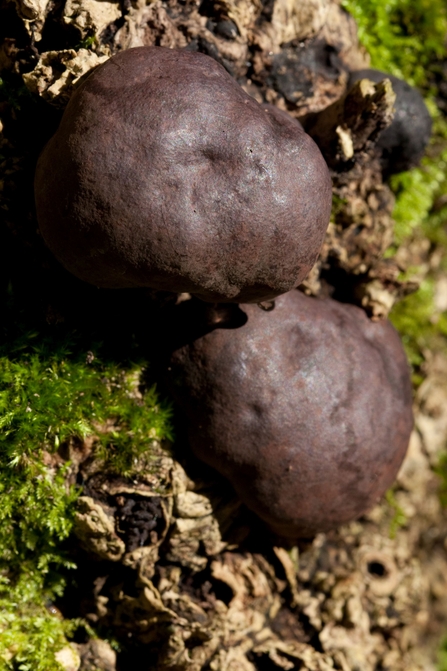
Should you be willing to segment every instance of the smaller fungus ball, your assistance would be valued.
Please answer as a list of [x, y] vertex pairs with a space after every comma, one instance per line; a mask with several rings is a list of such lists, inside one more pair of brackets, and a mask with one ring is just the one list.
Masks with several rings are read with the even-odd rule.
[[190, 444], [195, 454], [230, 480], [243, 502], [256, 513], [278, 534], [289, 538], [309, 537], [355, 519], [370, 509], [393, 483], [406, 451], [412, 427], [412, 392], [409, 368], [399, 336], [389, 322], [371, 322], [360, 308], [331, 300], [310, 298], [298, 291], [292, 291], [277, 299], [275, 308], [268, 313], [252, 305], [241, 305], [248, 318], [244, 325], [233, 330], [218, 329], [173, 352], [166, 375], [168, 385], [185, 417]]
[[76, 276], [97, 286], [113, 288], [144, 287], [176, 292], [189, 292], [208, 302], [258, 302], [286, 292], [300, 283], [316, 261], [329, 220], [331, 204], [331, 184], [328, 168], [317, 146], [296, 121], [286, 114], [263, 108], [241, 88], [220, 64], [204, 54], [158, 47], [140, 47], [121, 52], [96, 69], [74, 93], [64, 113], [59, 129], [41, 154], [36, 170], [35, 189], [37, 216], [43, 239], [62, 264]]
[[350, 73], [349, 88], [362, 79], [368, 79], [376, 83], [386, 78], [390, 80], [396, 96], [395, 107], [395, 114], [390, 126], [383, 131], [378, 139], [377, 146], [381, 151], [381, 161], [385, 176], [408, 170], [417, 165], [422, 157], [429, 141], [432, 129], [432, 119], [421, 94], [406, 82], [392, 75], [373, 69], [364, 69]]

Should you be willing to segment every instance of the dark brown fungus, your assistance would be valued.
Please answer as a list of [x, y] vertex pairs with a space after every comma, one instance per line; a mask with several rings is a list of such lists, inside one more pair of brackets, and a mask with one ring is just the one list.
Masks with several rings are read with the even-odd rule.
[[286, 123], [298, 124], [302, 129], [303, 127], [299, 120], [294, 118], [287, 112], [281, 109], [276, 106], [269, 103], [263, 103], [261, 106], [264, 111], [271, 116], [280, 124], [288, 124]]
[[428, 144], [432, 129], [432, 119], [421, 94], [403, 80], [378, 70], [370, 69], [364, 69], [350, 73], [349, 86], [351, 86], [361, 79], [368, 79], [376, 83], [389, 78], [396, 96], [395, 113], [391, 125], [382, 132], [377, 142], [377, 146], [381, 152], [381, 159], [384, 173], [388, 175], [408, 170], [418, 164]]
[[266, 312], [253, 305], [241, 305], [248, 317], [246, 324], [232, 331], [217, 329], [172, 354], [167, 375], [168, 384], [186, 419], [190, 444], [195, 454], [230, 480], [243, 502], [256, 513], [278, 534], [291, 538], [308, 537], [359, 517], [373, 506], [393, 482], [406, 451], [412, 427], [412, 396], [409, 367], [398, 335], [389, 322], [371, 322], [361, 309], [329, 299], [321, 300], [308, 297], [298, 291], [292, 291], [276, 299], [273, 312]]
[[94, 71], [72, 96], [58, 130], [39, 158], [35, 182], [37, 217], [45, 242], [64, 266], [78, 277], [96, 285], [110, 288], [145, 286], [161, 290], [192, 293], [209, 302], [254, 302], [274, 297], [299, 284], [315, 262], [330, 218], [331, 186], [328, 169], [315, 143], [290, 116], [265, 112], [218, 63], [203, 54], [155, 47], [140, 47], [119, 53]]

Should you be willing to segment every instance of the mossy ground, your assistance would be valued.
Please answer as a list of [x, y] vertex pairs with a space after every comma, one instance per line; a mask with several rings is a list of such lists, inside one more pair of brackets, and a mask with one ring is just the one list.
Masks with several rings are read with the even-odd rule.
[[80, 490], [76, 483], [67, 486], [68, 462], [64, 457], [64, 450], [70, 441], [95, 435], [94, 449], [108, 470], [125, 475], [131, 474], [134, 462], [154, 439], [172, 438], [169, 406], [160, 403], [155, 387], [139, 388], [138, 382], [147, 362], [130, 350], [125, 360], [107, 354], [99, 342], [86, 342], [86, 334], [63, 328], [42, 328], [38, 321], [25, 317], [20, 290], [16, 295], [10, 283], [2, 292], [2, 322], [0, 352], [0, 492], [2, 503], [0, 514], [0, 669], [51, 671], [61, 668], [54, 655], [83, 623], [61, 619], [50, 604], [63, 593], [67, 572], [75, 567], [65, 552], [64, 542], [70, 534], [75, 503]]

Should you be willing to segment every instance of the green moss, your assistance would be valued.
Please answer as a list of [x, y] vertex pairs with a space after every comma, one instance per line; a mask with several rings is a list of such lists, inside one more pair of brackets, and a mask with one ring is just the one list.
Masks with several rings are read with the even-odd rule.
[[430, 147], [419, 168], [415, 168], [410, 171], [395, 175], [391, 179], [391, 187], [396, 195], [396, 202], [393, 214], [395, 222], [395, 241], [397, 245], [404, 243], [419, 227], [421, 233], [432, 242], [445, 245], [447, 241], [444, 224], [447, 219], [447, 205], [442, 205], [434, 210], [435, 201], [442, 202], [447, 195], [447, 121], [443, 118], [438, 110], [430, 104], [432, 115], [434, 120], [433, 135]]
[[415, 86], [424, 86], [427, 81], [427, 73], [435, 61], [443, 57], [445, 50], [445, 36], [447, 32], [447, 11], [444, 0], [342, 0], [342, 5], [357, 21], [360, 40], [370, 54], [372, 67], [380, 69], [402, 78]]
[[429, 345], [431, 340], [436, 333], [435, 325], [431, 321], [433, 310], [434, 288], [433, 280], [425, 280], [421, 285], [420, 289], [415, 293], [410, 295], [395, 305], [390, 315], [390, 319], [396, 328], [400, 333], [410, 362], [416, 371], [423, 361], [423, 350]]
[[437, 473], [440, 477], [441, 482], [440, 489], [440, 494], [441, 504], [443, 508], [447, 509], [447, 452], [444, 452], [441, 456], [438, 463], [436, 470]]
[[[135, 378], [142, 371], [140, 366], [133, 366], [125, 371], [115, 364], [106, 364], [95, 358], [92, 363], [86, 363], [86, 353], [82, 361], [61, 349], [56, 356], [39, 352], [38, 346], [15, 360], [4, 356], [0, 358], [0, 449], [2, 457], [12, 467], [20, 467], [26, 471], [38, 470], [42, 448], [52, 452], [71, 437], [76, 436], [82, 438], [95, 432], [105, 458], [115, 470], [124, 473], [131, 471], [133, 459], [147, 448], [149, 438], [162, 438], [170, 436], [167, 420], [170, 412], [161, 409], [154, 388], [149, 389], [140, 397], [135, 398]], [[107, 421], [113, 420], [113, 428], [106, 430], [101, 426]], [[36, 453], [36, 444], [41, 447]]]
[[438, 671], [447, 671], [447, 638], [444, 640], [438, 653]]
[[426, 156], [419, 167], [392, 177], [391, 186], [396, 196], [396, 203], [393, 215], [395, 222], [395, 246], [386, 256], [392, 255], [398, 245], [404, 243], [419, 226], [424, 235], [432, 239], [443, 235], [441, 223], [447, 219], [447, 205], [434, 214], [433, 203], [447, 194], [447, 122], [440, 113], [434, 101], [435, 90], [427, 78], [433, 71], [436, 61], [445, 56], [445, 42], [447, 31], [447, 8], [443, 0], [343, 0], [342, 4], [357, 20], [360, 40], [371, 56], [371, 66], [397, 76], [422, 89], [434, 122], [432, 141]]
[[[446, 245], [447, 195], [447, 122], [438, 110], [434, 101], [435, 90], [431, 89], [427, 76], [432, 72], [437, 59], [445, 56], [445, 42], [447, 31], [447, 9], [443, 0], [343, 0], [342, 4], [357, 20], [360, 40], [370, 53], [372, 66], [400, 77], [412, 84], [424, 88], [426, 101], [434, 121], [433, 134], [430, 146], [419, 168], [393, 176], [390, 184], [397, 198], [393, 214], [395, 222], [395, 238], [393, 246], [387, 251], [386, 256], [393, 256], [398, 246], [404, 244], [413, 237], [426, 238], [434, 244]], [[410, 360], [416, 370], [423, 360], [423, 350], [433, 344], [433, 339], [445, 335], [445, 320], [442, 316], [435, 325], [432, 321], [434, 285], [432, 280], [427, 279], [417, 293], [404, 299], [392, 310], [391, 319], [401, 334]]]
[[[392, 176], [390, 185], [396, 196], [396, 202], [393, 214], [395, 225], [393, 246], [388, 250], [387, 256], [393, 256], [400, 245], [404, 245], [413, 239], [427, 240], [433, 245], [443, 250], [441, 263], [447, 270], [447, 232], [446, 228], [447, 216], [447, 121], [440, 113], [431, 101], [427, 100], [434, 122], [434, 130], [430, 147], [420, 166], [410, 171]], [[410, 362], [413, 368], [413, 381], [416, 386], [422, 382], [423, 376], [420, 371], [420, 367], [424, 360], [424, 352], [431, 349], [447, 349], [447, 315], [440, 315], [434, 321], [434, 279], [429, 275], [422, 284], [419, 290], [395, 305], [390, 315], [391, 320], [401, 335]], [[408, 269], [406, 275], [411, 276], [411, 271], [416, 269]]]
[[398, 503], [393, 488], [387, 491], [385, 498], [391, 512], [391, 516], [389, 528], [389, 534], [391, 539], [395, 538], [398, 530], [407, 524], [407, 518], [404, 512]]
[[5, 327], [1, 330], [0, 355], [0, 496], [2, 503], [0, 510], [0, 669], [15, 671], [52, 671], [60, 668], [53, 655], [66, 644], [66, 638], [78, 624], [60, 619], [48, 610], [47, 604], [63, 592], [66, 572], [73, 566], [65, 554], [63, 541], [69, 536], [72, 526], [74, 506], [79, 490], [75, 487], [67, 487], [66, 476], [68, 465], [60, 456], [65, 443], [94, 434], [96, 438], [96, 449], [106, 468], [125, 475], [130, 475], [136, 458], [149, 450], [153, 439], [172, 438], [169, 406], [160, 403], [155, 388], [139, 389], [138, 384], [145, 362], [115, 362], [101, 356], [102, 346], [91, 344], [91, 352], [73, 331], [29, 331], [29, 323], [20, 321], [20, 308], [9, 293], [2, 305]]
[[[6, 577], [0, 577], [0, 671], [60, 671], [63, 667], [55, 660], [55, 654], [67, 644], [67, 636], [71, 635], [80, 623], [76, 621], [66, 621], [52, 611], [50, 598], [55, 596], [54, 586], [50, 593], [40, 579], [40, 575], [34, 570], [28, 572], [24, 570], [19, 580], [14, 584]], [[63, 581], [58, 581], [59, 592], [63, 587]]]
[[97, 40], [96, 36], [92, 35], [85, 38], [80, 42], [79, 43], [76, 47], [77, 50], [82, 48], [85, 49], [91, 49], [96, 45], [97, 41]]

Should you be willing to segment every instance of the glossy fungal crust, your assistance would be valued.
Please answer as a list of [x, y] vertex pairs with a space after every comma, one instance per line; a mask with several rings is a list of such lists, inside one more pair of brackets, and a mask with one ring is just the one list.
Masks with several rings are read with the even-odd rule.
[[421, 94], [406, 82], [394, 76], [375, 69], [364, 69], [350, 73], [349, 86], [362, 79], [369, 79], [374, 82], [379, 82], [386, 78], [390, 80], [396, 96], [394, 119], [389, 127], [383, 131], [378, 140], [377, 145], [380, 150], [383, 169], [386, 174], [392, 174], [408, 170], [418, 164], [424, 153], [429, 141], [432, 129], [432, 119]]
[[277, 299], [274, 311], [265, 312], [252, 305], [241, 306], [249, 317], [245, 325], [235, 330], [216, 330], [173, 353], [167, 374], [168, 383], [186, 418], [191, 446], [196, 455], [229, 479], [244, 503], [257, 514], [278, 534], [290, 538], [309, 537], [359, 517], [373, 506], [393, 482], [406, 451], [412, 427], [412, 397], [409, 368], [398, 334], [389, 322], [371, 322], [360, 308], [328, 299], [320, 300], [292, 291]]
[[104, 288], [146, 286], [161, 290], [192, 293], [207, 301], [250, 302], [271, 298], [299, 284], [316, 260], [330, 216], [331, 186], [328, 169], [315, 143], [291, 117], [262, 109], [217, 62], [203, 54], [155, 47], [142, 47], [121, 52], [94, 71], [72, 97], [57, 132], [42, 153], [36, 170], [35, 187], [38, 224], [48, 246], [67, 269], [82, 279]]

